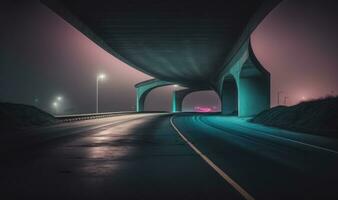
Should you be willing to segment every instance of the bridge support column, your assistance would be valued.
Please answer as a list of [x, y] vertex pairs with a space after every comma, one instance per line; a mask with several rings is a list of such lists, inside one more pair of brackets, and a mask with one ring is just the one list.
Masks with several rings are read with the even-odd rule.
[[146, 93], [142, 92], [143, 91], [137, 88], [136, 91], [136, 112], [142, 112], [144, 111], [144, 107], [145, 99], [147, 95]]
[[181, 99], [177, 93], [176, 89], [175, 91], [172, 92], [172, 101], [171, 112], [175, 113], [176, 112], [180, 112], [182, 111], [182, 107], [183, 99]]
[[[239, 85], [239, 116], [252, 116], [257, 114], [262, 111], [270, 108], [270, 77], [257, 71], [255, 74], [251, 74], [247, 75], [244, 68], [240, 74]], [[253, 69], [246, 69], [251, 71]]]
[[218, 84], [218, 90], [222, 100], [222, 114], [234, 114], [238, 111], [238, 116], [243, 117], [252, 116], [257, 114], [262, 111], [270, 108], [270, 74], [261, 65], [255, 56], [249, 41], [249, 39], [241, 48], [238, 55], [235, 56], [233, 61], [230, 62], [228, 69], [225, 73], [223, 73]]
[[144, 110], [144, 106], [146, 98], [149, 93], [149, 92], [158, 87], [160, 87], [168, 85], [172, 85], [172, 83], [156, 79], [152, 79], [142, 82], [139, 83], [135, 85], [136, 91], [136, 112], [143, 112]]
[[223, 83], [223, 91], [221, 96], [222, 114], [229, 115], [238, 115], [238, 90], [236, 80], [231, 76], [230, 76], [226, 78]]

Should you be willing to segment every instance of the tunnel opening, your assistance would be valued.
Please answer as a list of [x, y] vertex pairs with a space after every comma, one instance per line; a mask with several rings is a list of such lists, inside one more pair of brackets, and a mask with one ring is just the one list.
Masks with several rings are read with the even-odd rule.
[[221, 96], [222, 100], [222, 114], [229, 115], [233, 115], [237, 116], [238, 114], [238, 89], [237, 84], [235, 78], [231, 75], [230, 75], [224, 79], [222, 87], [222, 92]]
[[144, 111], [149, 111], [153, 112], [158, 111], [163, 112], [170, 112], [171, 110], [171, 98], [173, 87], [171, 86], [164, 86], [162, 87], [154, 88], [145, 95], [144, 107]]
[[221, 101], [218, 95], [215, 91], [210, 90], [207, 90], [203, 91], [197, 91], [187, 94], [184, 98], [182, 104], [182, 111], [185, 112], [194, 112], [207, 113], [211, 113], [220, 112], [221, 110]]

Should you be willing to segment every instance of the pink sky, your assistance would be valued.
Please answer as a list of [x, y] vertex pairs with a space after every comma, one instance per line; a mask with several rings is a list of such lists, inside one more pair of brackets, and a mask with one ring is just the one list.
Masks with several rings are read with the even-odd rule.
[[[0, 7], [0, 25], [7, 28], [0, 32], [0, 40], [2, 44], [0, 51], [1, 78], [0, 83], [3, 94], [0, 100], [24, 103], [33, 103], [35, 98], [39, 98], [41, 107], [48, 109], [53, 98], [59, 94], [63, 94], [69, 112], [92, 112], [95, 108], [95, 77], [97, 73], [102, 72], [107, 73], [108, 79], [100, 85], [102, 111], [129, 110], [134, 109], [135, 99], [134, 84], [150, 78], [150, 77], [128, 66], [103, 50], [62, 19], [40, 3], [25, 4], [9, 5]], [[282, 90], [288, 97], [288, 104], [297, 103], [303, 96], [308, 99], [321, 97], [333, 92], [337, 95], [338, 87], [338, 58], [336, 54], [338, 50], [337, 29], [335, 18], [338, 9], [325, 5], [321, 7], [309, 1], [304, 7], [304, 1], [295, 0], [293, 1], [285, 1], [268, 16], [252, 35], [252, 41], [255, 53], [262, 64], [270, 71], [272, 79], [272, 104], [276, 105], [276, 92]], [[169, 110], [170, 104], [172, 87], [163, 87], [155, 90], [149, 94], [149, 98], [146, 102], [146, 108], [153, 110]], [[219, 103], [215, 93], [206, 92], [189, 95], [184, 104], [186, 108], [191, 109], [196, 106], [212, 106]]]

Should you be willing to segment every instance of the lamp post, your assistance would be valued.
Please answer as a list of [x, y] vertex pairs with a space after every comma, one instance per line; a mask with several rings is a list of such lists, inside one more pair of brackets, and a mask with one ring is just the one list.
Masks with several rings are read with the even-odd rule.
[[284, 105], [286, 106], [287, 105], [287, 101], [289, 97], [287, 96], [285, 96], [284, 99]]
[[177, 102], [176, 96], [176, 92], [178, 85], [176, 84], [173, 85], [174, 91], [172, 93], [172, 112], [175, 112], [173, 113], [177, 112], [177, 104], [176, 100]]
[[280, 105], [280, 95], [284, 92], [282, 91], [277, 91], [277, 105]]
[[55, 111], [55, 114], [58, 114], [59, 112], [59, 102], [55, 101], [52, 103], [52, 105]]
[[100, 112], [99, 111], [99, 82], [100, 80], [104, 80], [106, 77], [106, 75], [101, 73], [102, 74], [98, 74], [96, 80], [96, 113]]

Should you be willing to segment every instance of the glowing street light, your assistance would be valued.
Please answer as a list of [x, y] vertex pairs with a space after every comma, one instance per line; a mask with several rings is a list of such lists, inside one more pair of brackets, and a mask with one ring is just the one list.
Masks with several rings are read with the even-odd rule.
[[52, 107], [55, 111], [55, 113], [59, 113], [61, 108], [62, 104], [64, 98], [60, 95], [57, 96], [56, 95], [51, 105]]
[[36, 98], [34, 100], [35, 105], [37, 106], [39, 104], [39, 100], [40, 99]]
[[96, 83], [96, 113], [100, 112], [99, 111], [99, 81], [103, 81], [106, 77], [106, 75], [102, 73], [100, 73], [99, 75], [98, 73], [96, 80], [97, 78]]
[[64, 99], [63, 98], [62, 96], [57, 96], [57, 98], [56, 98], [58, 102], [60, 102]]
[[102, 74], [99, 74], [97, 78], [101, 80], [104, 80], [106, 77], [106, 75], [101, 73]]
[[55, 101], [52, 103], [52, 106], [55, 111], [55, 113], [58, 113], [59, 109], [59, 102]]
[[53, 102], [53, 104], [52, 104], [55, 109], [57, 109], [59, 107], [59, 103], [57, 102]]

